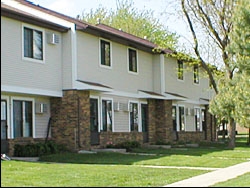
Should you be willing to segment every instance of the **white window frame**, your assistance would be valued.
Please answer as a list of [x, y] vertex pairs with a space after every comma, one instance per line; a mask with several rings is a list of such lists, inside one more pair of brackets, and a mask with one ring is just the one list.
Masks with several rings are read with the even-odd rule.
[[100, 117], [101, 119], [100, 115], [101, 117], [100, 108], [100, 100], [99, 96], [90, 95], [90, 99], [97, 99], [97, 103], [98, 113], [98, 131], [99, 133], [101, 129], [100, 125], [101, 126], [100, 120], [101, 122]]
[[178, 122], [179, 122], [178, 119], [178, 105], [176, 104], [172, 104], [171, 113], [172, 116], [171, 117], [173, 123], [172, 115], [173, 116], [172, 112], [172, 108], [175, 107], [176, 109], [176, 131], [179, 131]]
[[[197, 106], [194, 106], [194, 124], [195, 128], [194, 126], [195, 130], [196, 131], [200, 131], [201, 133], [202, 129], [202, 120], [201, 107]], [[199, 130], [196, 130], [195, 117], [195, 109], [198, 109], [199, 111], [200, 118], [199, 125], [200, 125]]]
[[[28, 61], [31, 62], [45, 64], [45, 30], [39, 27], [34, 26], [32, 25], [26, 24], [22, 24], [22, 60]], [[24, 54], [24, 27], [26, 27], [30, 29], [35, 30], [42, 32], [42, 36], [43, 40], [42, 39], [43, 47], [43, 56], [42, 60], [40, 60], [33, 58], [25, 57]]]
[[129, 132], [131, 132], [131, 126], [130, 125], [131, 123], [130, 118], [131, 120], [130, 113], [131, 113], [130, 110], [130, 104], [132, 103], [136, 103], [138, 107], [138, 132], [140, 132], [141, 128], [140, 129], [141, 125], [141, 118], [140, 120], [141, 117], [140, 112], [141, 112], [140, 108], [140, 104], [139, 101], [129, 100], [128, 104], [129, 114]]
[[[178, 133], [180, 131], [186, 131], [186, 125], [187, 127], [186, 122], [186, 114], [185, 110], [186, 112], [185, 108], [186, 110], [185, 105], [181, 105], [180, 104], [176, 105], [177, 107], [177, 129]], [[185, 124], [184, 130], [180, 130], [180, 122], [179, 117], [180, 119], [179, 113], [180, 115], [179, 108], [180, 107], [184, 107], [184, 126]]]
[[[138, 50], [134, 48], [130, 47], [128, 47], [127, 50], [127, 70], [129, 74], [138, 75], [139, 73], [139, 60], [138, 62], [139, 56], [138, 58], [139, 55]], [[129, 62], [130, 64], [129, 59], [129, 49], [134, 50], [136, 52], [136, 56], [137, 68], [137, 72], [130, 71], [129, 68]]]
[[6, 116], [7, 120], [8, 130], [7, 129], [8, 133], [7, 137], [8, 139], [13, 138], [11, 136], [11, 132], [12, 128], [10, 122], [10, 116], [11, 118], [10, 113], [11, 113], [10, 108], [10, 97], [9, 97], [5, 95], [1, 95], [1, 100], [5, 100], [6, 101], [7, 109], [6, 107], [7, 113], [6, 111], [7, 114], [7, 118]]
[[[112, 42], [109, 40], [103, 38], [99, 38], [99, 66], [103, 68], [110, 69], [112, 69], [112, 63], [113, 65], [112, 61], [113, 57], [112, 59]], [[102, 57], [101, 56], [101, 41], [104, 41], [109, 43], [110, 45], [110, 66], [104, 65], [101, 64]]]
[[193, 84], [196, 85], [200, 85], [200, 70], [198, 64], [197, 67], [198, 73], [197, 78], [198, 76], [198, 82], [196, 83], [194, 78], [195, 72], [195, 64], [193, 67]]
[[14, 127], [13, 116], [14, 118], [13, 110], [14, 110], [13, 106], [13, 102], [14, 100], [27, 101], [32, 102], [32, 138], [36, 138], [36, 134], [35, 134], [36, 132], [35, 127], [36, 129], [35, 122], [35, 100], [34, 98], [24, 97], [17, 97], [13, 96], [12, 98], [11, 96], [11, 118], [12, 116], [11, 121], [11, 133], [10, 138], [14, 139], [14, 129], [13, 125]]
[[178, 81], [183, 82], [185, 81], [185, 70], [184, 72], [185, 68], [185, 65], [183, 61], [181, 61], [183, 65], [183, 79], [179, 79], [178, 77], [179, 71], [179, 62], [177, 59], [177, 75], [176, 73], [177, 79]]
[[[100, 127], [100, 131], [104, 130], [103, 129], [103, 124], [102, 109], [102, 101], [104, 100], [108, 100], [112, 101], [112, 132], [114, 132], [115, 131], [114, 126], [115, 128], [114, 119], [114, 102], [113, 98], [103, 97], [101, 97], [100, 104], [100, 115], [101, 113], [100, 118], [101, 122], [100, 120], [101, 124]], [[107, 129], [108, 131], [108, 128]]]
[[[138, 116], [139, 120], [138, 124], [139, 122], [138, 127], [138, 132], [142, 132], [142, 118], [141, 114], [142, 116], [141, 111], [141, 106], [142, 104], [146, 104], [147, 106], [148, 102], [146, 101], [140, 101], [139, 104], [138, 109], [139, 107], [138, 112], [139, 113]], [[130, 117], [129, 119], [130, 122]], [[130, 114], [128, 115], [130, 116]]]

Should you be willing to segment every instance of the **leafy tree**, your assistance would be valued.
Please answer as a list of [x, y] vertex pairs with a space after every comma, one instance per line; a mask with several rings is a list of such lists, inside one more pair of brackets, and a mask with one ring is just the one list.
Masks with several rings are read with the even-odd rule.
[[230, 38], [231, 42], [227, 49], [232, 58], [230, 60], [232, 65], [236, 66], [235, 76], [230, 80], [224, 79], [222, 84], [220, 86], [221, 91], [215, 98], [212, 102], [212, 112], [216, 113], [219, 117], [227, 119], [233, 118], [242, 126], [249, 128], [249, 136], [248, 143], [250, 143], [250, 4], [248, 0], [240, 0], [237, 2], [237, 6], [234, 12], [233, 20], [234, 24], [232, 32], [230, 34]]
[[153, 11], [151, 10], [146, 10], [140, 11], [133, 7], [134, 3], [130, 0], [120, 0], [122, 1], [117, 0], [117, 10], [108, 10], [101, 6], [95, 10], [91, 9], [89, 13], [82, 12], [82, 16], [79, 18], [89, 23], [96, 24], [100, 23], [119, 29], [123, 31], [148, 40], [156, 44], [161, 48], [165, 49], [166, 48], [170, 49], [175, 50], [178, 41], [178, 37], [176, 33], [170, 32], [158, 19], [154, 18]]
[[[194, 50], [200, 64], [206, 71], [209, 77], [211, 83], [216, 93], [217, 99], [222, 101], [220, 107], [224, 109], [220, 111], [222, 116], [227, 118], [229, 125], [229, 141], [228, 148], [235, 148], [235, 120], [232, 115], [234, 112], [229, 100], [225, 99], [221, 95], [217, 95], [221, 93], [225, 93], [225, 97], [228, 97], [228, 99], [233, 99], [232, 92], [227, 90], [234, 83], [230, 81], [233, 79], [236, 68], [235, 64], [230, 59], [230, 53], [227, 49], [230, 44], [230, 39], [229, 35], [232, 31], [233, 22], [232, 17], [234, 10], [236, 6], [236, 0], [181, 0], [182, 10], [186, 18], [193, 37], [194, 45]], [[201, 52], [202, 51], [201, 46], [204, 42], [204, 38], [210, 38], [213, 42], [213, 46], [221, 56], [222, 63], [224, 68], [224, 78], [221, 78], [219, 83], [216, 81], [214, 73], [209, 68]], [[217, 113], [216, 108], [210, 111], [220, 117]], [[202, 39], [197, 36], [200, 31], [203, 35]], [[218, 84], [220, 88], [218, 90]]]

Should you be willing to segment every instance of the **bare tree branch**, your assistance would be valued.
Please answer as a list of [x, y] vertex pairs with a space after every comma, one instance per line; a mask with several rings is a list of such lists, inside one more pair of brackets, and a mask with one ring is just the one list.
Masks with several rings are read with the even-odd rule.
[[198, 42], [196, 34], [194, 30], [193, 25], [189, 16], [186, 10], [184, 0], [181, 1], [182, 7], [182, 9], [188, 21], [188, 23], [190, 27], [194, 40], [195, 44], [194, 49], [197, 56], [200, 61], [200, 62], [202, 66], [206, 71], [209, 76], [209, 78], [214, 89], [217, 94], [218, 92], [216, 82], [215, 83], [214, 77], [211, 70], [205, 62], [201, 56], [198, 49]]

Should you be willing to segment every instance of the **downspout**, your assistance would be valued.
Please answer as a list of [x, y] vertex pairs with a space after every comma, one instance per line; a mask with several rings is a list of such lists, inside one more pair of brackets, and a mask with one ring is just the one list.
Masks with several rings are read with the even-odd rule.
[[80, 136], [81, 138], [80, 124], [80, 99], [78, 95], [77, 96], [77, 121], [78, 135], [78, 147], [81, 148], [82, 148], [81, 141]]

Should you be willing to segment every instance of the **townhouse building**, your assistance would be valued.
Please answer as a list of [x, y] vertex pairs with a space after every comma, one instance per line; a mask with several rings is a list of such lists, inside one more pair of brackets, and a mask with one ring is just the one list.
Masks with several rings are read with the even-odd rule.
[[1, 0], [1, 139], [1, 151], [13, 156], [15, 144], [24, 144], [38, 142], [51, 139], [58, 143], [63, 144], [73, 151], [84, 149], [89, 150], [94, 147], [104, 147], [111, 142], [115, 144], [125, 141], [137, 141], [142, 144], [171, 143], [180, 141], [185, 142], [214, 141], [215, 137], [215, 124], [214, 117], [208, 112], [209, 102], [213, 94], [203, 70], [198, 66], [191, 66], [184, 62], [168, 56], [173, 51], [166, 49], [154, 51], [157, 46], [149, 41], [100, 23], [93, 25], [34, 4], [25, 0]]

